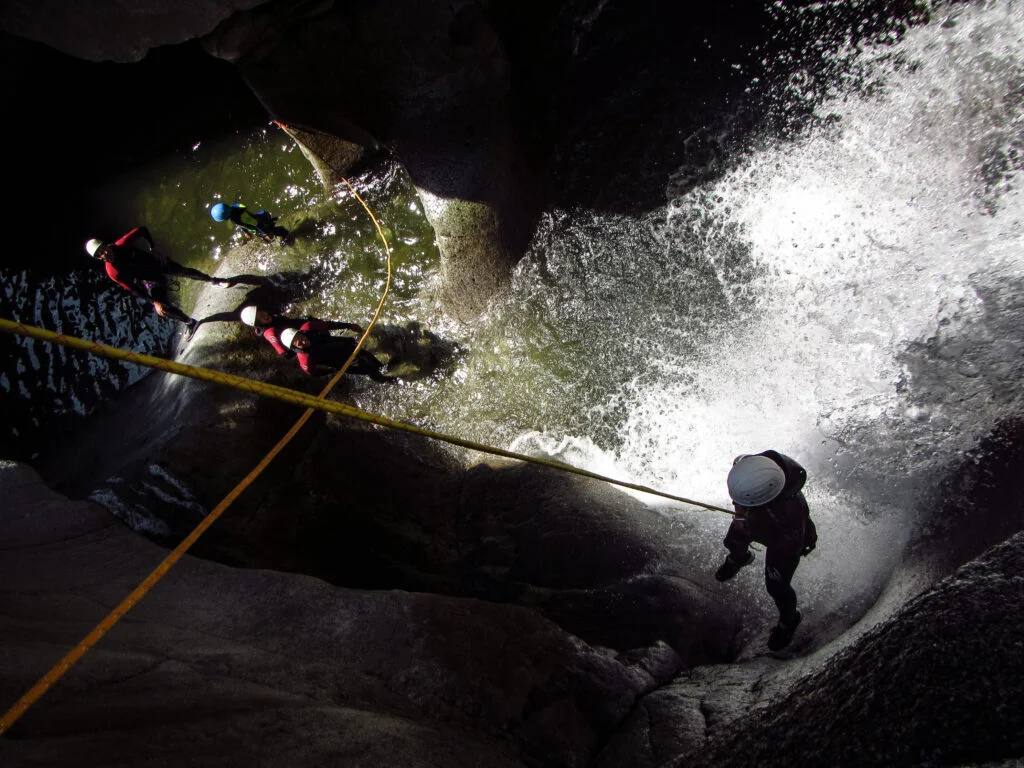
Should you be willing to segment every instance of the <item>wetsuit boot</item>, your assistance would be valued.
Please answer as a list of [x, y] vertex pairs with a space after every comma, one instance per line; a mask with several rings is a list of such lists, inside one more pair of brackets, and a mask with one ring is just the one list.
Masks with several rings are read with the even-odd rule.
[[791, 641], [794, 633], [802, 619], [802, 613], [798, 610], [794, 610], [793, 614], [785, 619], [780, 617], [778, 624], [771, 630], [767, 644], [770, 651], [778, 651], [786, 647]]
[[741, 568], [753, 563], [755, 558], [753, 553], [748, 550], [745, 557], [740, 561], [734, 560], [732, 555], [728, 555], [723, 563], [718, 569], [715, 574], [715, 578], [720, 582], [726, 581], [734, 577]]

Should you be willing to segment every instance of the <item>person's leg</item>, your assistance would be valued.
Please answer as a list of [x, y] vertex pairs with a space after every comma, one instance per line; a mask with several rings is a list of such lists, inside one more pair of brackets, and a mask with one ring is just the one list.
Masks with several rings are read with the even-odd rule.
[[722, 564], [716, 572], [715, 576], [718, 581], [725, 581], [731, 579], [743, 567], [753, 562], [754, 558], [753, 553], [749, 551], [749, 545], [752, 540], [742, 521], [734, 519], [723, 542], [729, 553]]
[[214, 278], [200, 271], [180, 264], [172, 260], [168, 259], [165, 269], [166, 273], [171, 275], [187, 277], [206, 282], [217, 282], [216, 278]]
[[151, 298], [152, 298], [155, 304], [160, 304], [160, 314], [164, 317], [172, 319], [183, 323], [188, 326], [186, 341], [190, 340], [195, 331], [198, 327], [198, 322], [192, 318], [182, 310], [169, 302], [167, 291], [167, 286], [163, 284], [151, 283], [147, 286]]
[[767, 643], [769, 650], [778, 651], [788, 646], [802, 618], [800, 611], [796, 608], [797, 602], [796, 595], [790, 584], [800, 560], [800, 555], [779, 555], [770, 549], [766, 554], [765, 578], [767, 591], [773, 599], [779, 611], [779, 619], [777, 625], [771, 630]]
[[359, 354], [353, 364], [352, 368], [360, 368], [352, 372], [368, 375], [374, 381], [386, 383], [397, 383], [396, 379], [384, 375], [383, 370], [383, 366], [375, 356], [368, 352], [360, 350]]
[[[339, 371], [351, 355], [356, 345], [356, 340], [348, 337], [332, 337], [317, 341], [313, 349], [313, 353], [318, 364]], [[358, 359], [347, 369], [346, 373], [358, 373], [359, 371], [355, 369], [358, 363]]]
[[191, 326], [197, 322], [182, 310], [172, 304], [165, 302], [161, 302], [164, 317], [176, 320]]
[[739, 521], [734, 520], [730, 526], [723, 542], [725, 547], [728, 549], [731, 557], [738, 562], [744, 561], [749, 553], [749, 545], [752, 540], [746, 530], [746, 526]]
[[255, 213], [255, 216], [258, 222], [259, 234], [266, 240], [272, 240], [276, 234], [275, 229], [275, 218], [264, 209]]
[[770, 548], [766, 553], [765, 578], [766, 589], [778, 608], [780, 616], [780, 623], [787, 625], [793, 625], [797, 611], [797, 599], [796, 594], [791, 585], [791, 581], [800, 561], [800, 555], [779, 555]]

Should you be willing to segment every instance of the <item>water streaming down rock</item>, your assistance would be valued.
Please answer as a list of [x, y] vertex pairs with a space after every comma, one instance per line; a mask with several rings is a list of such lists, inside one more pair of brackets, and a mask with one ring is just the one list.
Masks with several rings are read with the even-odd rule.
[[[668, 189], [666, 208], [638, 217], [559, 211], [549, 212], [530, 258], [521, 268], [515, 291], [507, 303], [498, 302], [480, 327], [466, 331], [473, 352], [451, 381], [430, 381], [403, 390], [382, 404], [393, 412], [425, 410], [427, 420], [527, 448], [538, 447], [586, 466], [713, 500], [725, 500], [721, 484], [725, 466], [734, 454], [761, 440], [795, 454], [810, 465], [816, 483], [811, 500], [828, 539], [798, 573], [798, 587], [809, 608], [803, 636], [815, 637], [815, 649], [830, 631], [841, 631], [859, 616], [877, 581], [883, 580], [911, 521], [904, 516], [962, 446], [973, 447], [998, 414], [1019, 412], [1019, 330], [1020, 305], [1010, 287], [1020, 274], [1019, 250], [1007, 250], [1002, 258], [993, 258], [1002, 246], [1019, 247], [1019, 212], [1013, 190], [997, 190], [983, 201], [984, 221], [968, 217], [973, 244], [993, 259], [976, 258], [967, 272], [950, 253], [963, 253], [945, 231], [945, 221], [961, 219], [932, 204], [930, 179], [924, 178], [925, 222], [898, 216], [883, 226], [848, 214], [833, 233], [824, 227], [817, 194], [806, 194], [802, 207], [792, 210], [795, 189], [828, 189], [845, 212], [870, 195], [872, 207], [887, 200], [903, 201], [903, 178], [867, 175], [859, 163], [834, 150], [848, 130], [858, 126], [867, 103], [852, 97], [850, 105], [831, 126], [815, 128], [787, 146], [766, 139], [763, 145], [740, 160], [717, 181], [697, 188]], [[289, 675], [315, 689], [302, 706], [312, 699], [328, 708], [365, 706], [365, 698], [413, 711], [412, 723], [419, 714], [457, 723], [498, 723], [502, 739], [522, 718], [539, 713], [547, 736], [583, 733], [572, 753], [585, 765], [613, 727], [628, 737], [628, 729], [618, 727], [630, 709], [654, 731], [654, 708], [631, 705], [656, 682], [675, 675], [666, 649], [653, 647], [640, 655], [620, 654], [646, 670], [657, 668], [658, 681], [631, 672], [632, 682], [620, 680], [619, 668], [610, 664], [611, 652], [592, 653], [587, 643], [607, 644], [587, 633], [587, 621], [580, 621], [567, 645], [601, 660], [593, 675], [599, 680], [612, 680], [611, 691], [569, 683], [542, 676], [525, 701], [504, 690], [493, 696], [486, 677], [482, 686], [475, 665], [452, 638], [465, 638], [468, 648], [495, 653], [482, 667], [515, 681], [519, 691], [523, 671], [538, 659], [518, 659], [525, 644], [519, 625], [505, 633], [504, 623], [528, 626], [541, 622], [534, 611], [508, 615], [495, 601], [469, 607], [462, 600], [429, 596], [445, 612], [458, 605], [452, 622], [424, 635], [445, 654], [443, 664], [433, 665], [434, 651], [392, 629], [396, 618], [405, 630], [423, 592], [381, 589], [379, 584], [359, 594], [342, 594], [318, 581], [298, 579], [268, 570], [230, 570], [193, 561], [172, 575], [182, 578], [166, 603], [148, 603], [122, 629], [145, 632], [145, 618], [157, 625], [154, 658], [171, 658], [174, 663], [160, 665], [155, 680], [140, 680], [137, 667], [140, 647], [145, 650], [147, 669], [151, 667], [145, 637], [135, 636], [116, 648], [134, 659], [127, 668], [115, 666], [114, 652], [104, 658], [119, 686], [152, 685], [148, 701], [160, 701], [160, 713], [177, 711], [167, 689], [176, 685], [195, 698], [179, 699], [185, 717], [165, 717], [170, 723], [204, 721], [193, 703], [202, 699], [208, 679], [254, 679], [264, 686], [256, 695], [263, 703], [249, 708], [243, 691], [230, 687], [224, 706], [266, 713], [266, 687], [281, 686], [288, 658], [280, 649], [295, 648], [294, 639], [310, 637], [311, 651], [292, 655], [304, 664], [326, 658], [361, 661], [359, 654], [337, 652], [357, 645], [371, 650], [366, 680], [387, 680], [386, 693], [359, 685], [360, 667], [349, 678], [325, 667]], [[601, 522], [616, 521], [614, 528], [593, 527], [589, 541], [581, 533], [588, 523], [559, 528], [558, 505], [530, 505], [535, 496], [514, 497], [525, 490], [515, 474], [478, 467], [473, 471], [480, 490], [478, 503], [453, 508], [472, 513], [500, 506], [507, 499], [524, 513], [524, 522], [507, 529], [471, 528], [466, 538], [481, 566], [474, 575], [486, 574], [498, 585], [521, 589], [530, 578], [508, 573], [511, 564], [521, 569], [524, 561], [540, 568], [560, 567], [567, 550], [581, 566], [573, 575], [586, 576], [597, 570], [587, 556], [593, 552], [607, 556], [600, 562], [615, 574], [628, 574], [614, 584], [629, 586], [646, 579], [659, 565], [640, 556], [649, 548], [670, 552], [672, 565], [687, 572], [680, 582], [701, 593], [700, 605], [715, 601], [713, 613], [728, 611], [720, 591], [706, 589], [699, 581], [721, 553], [718, 543], [725, 521], [715, 517], [704, 526], [705, 539], [678, 545], [670, 538], [659, 546], [638, 525], [634, 561], [622, 564], [628, 551], [621, 538], [649, 512], [630, 500], [608, 510], [606, 498], [592, 505]], [[59, 739], [47, 739], [48, 734], [75, 733], [86, 744], [91, 724], [105, 720], [101, 734], [119, 742], [108, 749], [125, 749], [126, 734], [152, 712], [146, 702], [118, 721], [122, 730], [112, 730], [105, 706], [122, 698], [97, 685], [88, 691], [93, 698], [68, 695], [63, 712], [51, 709], [26, 726], [28, 737], [11, 743], [11, 750], [46, 749]], [[587, 620], [599, 614], [608, 628], [644, 626], [644, 617], [655, 626], [672, 617], [683, 627], [702, 624], [684, 611], [654, 613], [648, 601], [656, 592], [601, 592], [578, 613]], [[801, 663], [759, 658], [749, 664], [732, 665], [724, 686], [738, 689], [753, 680], [754, 694], [740, 690], [733, 700], [736, 711], [763, 703], [787, 676], [796, 675]], [[662, 729], [681, 730], [699, 746], [723, 711], [706, 707], [698, 675], [694, 676], [691, 719], [679, 718], [680, 704], [661, 721]], [[215, 430], [201, 431], [199, 426], [219, 427], [234, 421], [251, 426], [245, 409], [216, 407], [217, 401], [207, 393], [191, 400], [197, 411], [210, 405], [210, 416], [192, 414], [193, 437], [215, 444]], [[335, 518], [340, 508], [345, 524], [344, 536], [361, 545], [370, 538], [354, 524], [378, 498], [365, 498], [357, 514], [302, 492], [303, 508], [292, 519], [311, 517], [321, 506]], [[143, 480], [155, 490], [152, 497], [188, 507], [192, 499], [177, 472], [166, 474], [160, 464], [146, 464]], [[746, 657], [761, 652], [761, 631], [772, 614], [755, 575], [744, 573], [748, 583], [726, 586], [747, 591], [750, 603], [760, 601], [760, 617], [743, 616], [757, 636]], [[230, 729], [247, 750], [262, 750], [262, 739], [289, 744], [260, 716], [255, 724], [232, 721]], [[914, 233], [926, 232], [930, 221], [942, 229], [932, 240], [949, 246], [935, 270], [914, 257]], [[607, 759], [605, 766], [664, 764], [629, 747], [639, 744], [658, 755], [648, 731], [640, 730], [641, 738], [624, 740], [630, 761]], [[238, 647], [271, 648], [273, 657], [266, 664], [272, 679], [241, 668]], [[109, 562], [110, 567], [96, 570], [94, 581], [99, 582], [112, 570], [119, 575], [134, 560], [117, 546], [88, 562]], [[891, 153], [898, 158], [915, 155], [909, 164], [898, 167], [915, 181], [929, 169], [930, 158], [902, 145]], [[400, 525], [419, 533], [409, 516], [422, 515], [432, 533], [443, 514], [426, 504], [423, 510], [400, 508]], [[557, 718], [557, 710], [575, 711], [572, 699], [601, 718], [600, 729]], [[428, 571], [429, 561], [419, 548], [393, 544], [387, 553], [400, 552], [400, 564]], [[184, 604], [195, 617], [186, 634], [166, 636], [167, 615], [177, 615]], [[136, 736], [140, 757], [162, 744], [190, 743], [191, 739], [167, 740], [164, 729], [156, 739], [150, 730]], [[348, 467], [328, 450], [337, 433], [320, 432], [318, 449], [308, 455], [328, 458], [337, 474]], [[233, 591], [208, 588], [233, 578], [250, 600], [229, 600], [227, 608], [216, 605]], [[980, 387], [954, 396], [944, 391], [955, 378], [952, 370]], [[14, 572], [22, 575], [40, 567], [29, 547], [10, 558], [25, 563]], [[119, 538], [148, 569], [149, 554], [127, 535]], [[469, 688], [484, 695], [462, 697], [459, 676], [450, 676], [447, 670], [468, 671]], [[962, 191], [948, 193], [953, 214], [971, 210]], [[38, 646], [42, 629], [32, 626], [11, 636]], [[77, 579], [69, 581], [76, 600], [98, 602]], [[529, 753], [537, 759], [553, 759], [550, 737]], [[211, 699], [209, 723], [226, 723], [218, 699]], [[394, 740], [372, 732], [370, 749], [390, 749]], [[264, 618], [269, 612], [284, 622], [281, 642]], [[274, 704], [275, 725], [289, 731], [287, 710]], [[876, 680], [863, 666], [844, 676], [847, 681]], [[892, 644], [881, 646], [881, 655], [892, 663], [900, 637], [898, 630]], [[849, 735], [838, 715], [829, 711], [837, 740]], [[882, 314], [875, 304], [908, 306], [906, 321], [893, 310]], [[104, 589], [119, 598], [130, 571]], [[416, 706], [440, 689], [444, 706]], [[374, 463], [355, 451], [353, 473]], [[233, 445], [242, 453], [250, 433], [236, 432]], [[610, 715], [593, 704], [613, 698], [616, 706]], [[86, 509], [90, 526], [104, 524], [96, 509]], [[196, 344], [190, 348], [214, 357], [219, 347]], [[772, 665], [781, 671], [774, 681], [757, 676]], [[957, 25], [978, 35], [967, 12]], [[971, 391], [987, 408], [957, 399]], [[226, 455], [217, 463], [224, 475], [234, 474]], [[342, 729], [318, 727], [308, 741]], [[646, 521], [662, 533], [671, 529], [660, 519]], [[673, 509], [664, 511], [672, 522], [689, 517]], [[430, 763], [429, 749], [414, 749], [416, 758]], [[42, 571], [67, 576], [60, 562]], [[301, 469], [290, 480], [306, 480], [315, 473]], [[902, 483], [889, 482], [895, 468], [907, 477]], [[865, 225], [882, 247], [859, 235]], [[449, 745], [465, 740], [465, 732], [443, 739]], [[425, 548], [435, 549], [442, 536], [427, 537]], [[423, 477], [399, 486], [424, 489]], [[76, 629], [58, 642], [72, 642], [82, 633]], [[951, 423], [946, 432], [936, 417], [944, 414]], [[510, 719], [492, 719], [495, 705], [499, 714], [511, 712]], [[247, 631], [224, 631], [235, 620]], [[53, 506], [54, 518], [69, 518], [63, 509]], [[331, 616], [344, 623], [346, 632], [338, 632]], [[677, 693], [666, 685], [651, 695]], [[886, 128], [891, 117], [877, 124], [865, 117], [867, 124]], [[380, 599], [380, 611], [361, 607]], [[828, 690], [812, 701], [828, 704]], [[279, 487], [287, 492], [294, 490], [286, 477]], [[457, 494], [465, 504], [466, 488], [460, 484]], [[424, 684], [423, 674], [430, 675], [437, 688]], [[325, 697], [322, 679], [334, 681]], [[967, 163], [951, 179], [963, 180]], [[711, 680], [721, 669], [703, 668]], [[544, 634], [550, 634], [555, 624], [544, 621]], [[1001, 370], [997, 375], [983, 369], [981, 363]], [[1004, 722], [1011, 719], [996, 698]], [[996, 583], [986, 570], [979, 580]], [[210, 602], [196, 602], [196, 594], [209, 596]], [[458, 700], [454, 709], [446, 705], [453, 694]], [[315, 462], [305, 462], [305, 470], [319, 469]], [[568, 665], [560, 659], [553, 665], [557, 671]], [[61, 610], [50, 610], [55, 621], [63, 616]], [[682, 752], [674, 741], [670, 757]], [[914, 37], [899, 50], [912, 50]], [[899, 71], [886, 82], [899, 84]], [[634, 614], [613, 613], [632, 606]], [[1012, 625], [1003, 614], [999, 627]], [[867, 270], [881, 270], [881, 281]], [[582, 510], [592, 511], [585, 495]], [[744, 752], [756, 764], [756, 752]], [[928, 294], [941, 289], [941, 300]], [[332, 297], [319, 295], [326, 307]], [[899, 88], [882, 95], [890, 100]], [[967, 337], [979, 344], [961, 344]], [[57, 603], [41, 602], [44, 610]], [[918, 689], [908, 686], [910, 699]], [[268, 413], [259, 414], [265, 427]], [[1001, 228], [988, 230], [994, 220]], [[674, 530], [693, 530], [682, 524]], [[1012, 29], [1005, 19], [995, 20]]]
[[[909, 34], [899, 45], [842, 51], [860, 76], [826, 98], [815, 92], [815, 119], [796, 137], [763, 136], [716, 181], [693, 187], [685, 168], [667, 186], [665, 207], [640, 218], [554, 210], [545, 217], [506, 303], [498, 303], [471, 345], [477, 357], [465, 369], [457, 401], [434, 411], [442, 426], [561, 458], [581, 466], [720, 505], [727, 502], [723, 479], [734, 454], [774, 447], [801, 458], [812, 476], [807, 495], [824, 531], [819, 554], [802, 569], [827, 612], [859, 604], [876, 592], [944, 473], [999, 422], [1022, 413], [1024, 209], [1018, 174], [1024, 160], [1024, 74], [1020, 44], [1024, 20], [1010, 3], [960, 7]], [[712, 518], [707, 524], [710, 566], [724, 524]]]
[[[824, 68], [847, 73], [824, 87], [809, 73], [792, 75], [775, 108], [816, 112], [807, 130], [763, 135], [716, 180], [694, 185], [692, 168], [682, 168], [668, 181], [664, 207], [639, 216], [556, 210], [546, 212], [510, 291], [473, 328], [444, 328], [472, 351], [450, 379], [431, 379], [373, 399], [387, 415], [421, 422], [472, 438], [555, 455], [594, 470], [719, 504], [726, 502], [722, 477], [735, 453], [774, 446], [799, 456], [810, 467], [815, 514], [851, 535], [898, 541], [906, 526], [894, 509], [909, 509], [941, 470], [989, 430], [997, 417], [1019, 412], [1020, 308], [1011, 286], [1020, 278], [1020, 193], [1013, 185], [1021, 150], [1019, 22], [1007, 5], [957, 9], [958, 17], [919, 28], [896, 46], [844, 51]], [[142, 195], [138, 213], [170, 226], [184, 216], [201, 223], [202, 236], [191, 241], [218, 260], [225, 233], [213, 230], [201, 210], [211, 191], [228, 195], [239, 185], [274, 195], [271, 175], [254, 173], [254, 166], [280, 165], [287, 206], [330, 206], [293, 179], [296, 154], [265, 131], [234, 158], [186, 159], [184, 173], [160, 171], [170, 192]], [[350, 266], [364, 260], [368, 276], [376, 270], [372, 231], [355, 247], [319, 225], [314, 212], [305, 257], [326, 277], [310, 287], [309, 312], [354, 319], [378, 287]], [[413, 260], [397, 272], [400, 318], [431, 316], [428, 268]], [[720, 522], [707, 522], [710, 546], [719, 535]], [[361, 209], [342, 225], [358, 228]]]

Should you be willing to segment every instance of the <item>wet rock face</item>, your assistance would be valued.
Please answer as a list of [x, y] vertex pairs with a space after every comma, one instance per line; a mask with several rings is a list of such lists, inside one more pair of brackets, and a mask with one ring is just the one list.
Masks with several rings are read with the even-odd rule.
[[56, 0], [49, 2], [22, 2], [15, 0], [3, 4], [0, 14], [0, 28], [12, 34], [41, 42], [51, 47], [88, 61], [138, 62], [154, 47], [180, 43], [209, 33], [221, 22], [236, 12], [260, 6], [266, 0], [213, 0], [209, 2], [176, 2], [124, 3], [115, 1], [67, 4]]
[[[186, 557], [171, 570], [155, 590], [0, 740], [0, 761], [5, 765], [81, 765], [85, 753], [90, 764], [154, 765], [190, 759], [202, 764], [248, 763], [443, 766], [583, 765], [642, 694], [658, 684], [646, 660], [622, 659], [578, 640], [532, 610], [470, 599], [399, 591], [364, 591], [334, 588], [317, 579], [268, 571], [235, 569]], [[165, 552], [115, 523], [104, 509], [86, 502], [71, 502], [47, 489], [31, 469], [7, 462], [0, 469], [6, 501], [0, 524], [6, 554], [0, 562], [0, 620], [5, 652], [0, 659], [0, 697], [6, 704], [21, 695], [56, 659], [53, 649], [72, 645], [158, 563]]]
[[1018, 758], [1024, 753], [1024, 710], [1021, 706], [1024, 656], [1021, 652], [1024, 604], [1024, 533], [1019, 533], [962, 568], [929, 591], [907, 604], [893, 619], [874, 630], [816, 674], [800, 682], [783, 699], [732, 724], [729, 734], [670, 766], [775, 766], [950, 765]]

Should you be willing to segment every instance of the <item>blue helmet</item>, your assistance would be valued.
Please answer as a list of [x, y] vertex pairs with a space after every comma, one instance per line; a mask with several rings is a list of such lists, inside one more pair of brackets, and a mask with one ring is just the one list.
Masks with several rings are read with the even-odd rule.
[[216, 221], [220, 222], [225, 221], [229, 218], [230, 212], [229, 207], [223, 203], [217, 203], [211, 207], [210, 212], [211, 217]]

